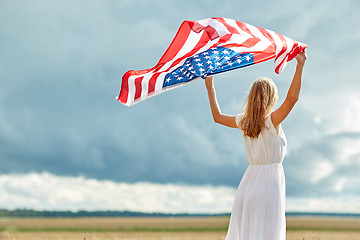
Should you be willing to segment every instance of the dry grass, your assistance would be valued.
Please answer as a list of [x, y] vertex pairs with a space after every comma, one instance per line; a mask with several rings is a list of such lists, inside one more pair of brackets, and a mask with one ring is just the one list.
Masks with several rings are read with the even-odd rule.
[[228, 224], [229, 218], [227, 217], [202, 217], [180, 218], [168, 217], [170, 218], [26, 218], [28, 219], [20, 218], [12, 218], [0, 219], [0, 228], [15, 228], [19, 229], [24, 228], [42, 229], [46, 228], [55, 229], [53, 228], [68, 229], [98, 229], [111, 230], [124, 229], [122, 230], [131, 229], [176, 229], [199, 228], [226, 228]]
[[[195, 240], [224, 240], [226, 232], [201, 232], [203, 233], [195, 232], [125, 232], [115, 233], [111, 232], [101, 233], [74, 233], [70, 232], [50, 233], [43, 232], [39, 233], [0, 233], [0, 240], [141, 240]], [[295, 231], [287, 231], [287, 240], [360, 240], [360, 234], [355, 232], [329, 232]]]
[[[193, 239], [202, 240], [222, 240], [225, 238], [229, 217], [210, 217], [208, 218], [81, 218], [21, 219], [0, 219], [0, 226], [3, 230], [0, 234], [0, 240], [53, 240], [57, 239], [78, 240], [135, 240], [139, 239], [148, 240], [181, 240]], [[289, 217], [287, 220], [287, 240], [360, 240], [360, 219], [322, 218], [309, 218]]]
[[352, 230], [360, 232], [360, 219], [358, 218], [335, 218], [313, 217], [288, 217], [287, 220], [287, 225], [288, 229], [322, 229], [343, 230], [345, 229], [350, 231]]

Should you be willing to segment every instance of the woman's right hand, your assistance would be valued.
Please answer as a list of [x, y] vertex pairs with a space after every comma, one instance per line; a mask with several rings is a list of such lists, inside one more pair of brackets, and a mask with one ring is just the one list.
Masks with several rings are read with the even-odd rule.
[[213, 86], [213, 76], [211, 75], [207, 76], [205, 78], [205, 85], [207, 89], [214, 87]]

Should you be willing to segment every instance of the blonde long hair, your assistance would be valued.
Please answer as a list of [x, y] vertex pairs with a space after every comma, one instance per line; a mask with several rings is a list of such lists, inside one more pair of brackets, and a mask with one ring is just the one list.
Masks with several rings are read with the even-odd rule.
[[251, 88], [249, 93], [245, 102], [244, 115], [240, 122], [240, 127], [243, 131], [245, 136], [253, 138], [257, 138], [259, 135], [263, 127], [265, 127], [265, 117], [269, 114], [276, 103], [278, 98], [276, 86], [272, 80], [268, 78], [261, 77], [254, 81]]

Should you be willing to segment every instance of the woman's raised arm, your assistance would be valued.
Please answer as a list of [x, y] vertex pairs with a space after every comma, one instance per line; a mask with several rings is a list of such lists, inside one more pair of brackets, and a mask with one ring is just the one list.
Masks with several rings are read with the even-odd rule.
[[224, 114], [222, 114], [216, 98], [216, 94], [213, 82], [213, 76], [207, 76], [205, 79], [205, 85], [207, 89], [209, 100], [211, 110], [213, 118], [215, 122], [229, 127], [236, 128], [237, 128], [235, 117], [235, 116]]
[[293, 108], [295, 104], [298, 100], [299, 98], [302, 81], [302, 75], [304, 66], [307, 56], [305, 52], [306, 51], [303, 51], [296, 56], [297, 64], [295, 73], [288, 91], [287, 96], [282, 105], [271, 114], [271, 119], [273, 124], [277, 131], [278, 131], [278, 127], [281, 122], [285, 119]]

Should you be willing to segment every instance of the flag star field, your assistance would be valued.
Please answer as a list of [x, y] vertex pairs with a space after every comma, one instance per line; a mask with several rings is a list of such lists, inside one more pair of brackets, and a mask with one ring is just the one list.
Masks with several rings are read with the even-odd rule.
[[251, 53], [241, 54], [230, 49], [222, 47], [216, 47], [218, 48], [211, 49], [195, 55], [191, 57], [187, 58], [183, 65], [179, 67], [165, 76], [165, 80], [163, 85], [163, 89], [164, 88], [191, 81], [199, 77], [204, 78], [208, 75], [211, 75], [254, 64], [253, 60], [254, 58]]

